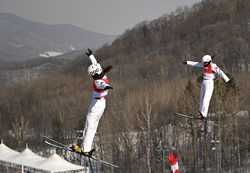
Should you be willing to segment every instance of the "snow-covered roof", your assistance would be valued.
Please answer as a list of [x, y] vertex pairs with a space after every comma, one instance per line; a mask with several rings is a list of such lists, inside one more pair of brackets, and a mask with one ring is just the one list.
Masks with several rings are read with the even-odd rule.
[[53, 154], [47, 159], [39, 163], [38, 167], [37, 168], [39, 169], [46, 170], [54, 172], [70, 171], [75, 170], [84, 170], [84, 168], [80, 166], [73, 164], [63, 159], [58, 155], [57, 154]]
[[31, 167], [35, 166], [40, 162], [45, 160], [47, 158], [44, 158], [38, 155], [33, 152], [27, 147], [27, 148], [18, 155], [17, 156], [13, 156], [13, 157], [9, 159], [13, 160], [10, 162], [13, 162], [17, 164], [23, 165]]
[[55, 173], [56, 172], [78, 171], [85, 172], [86, 168], [78, 165], [73, 164], [65, 160], [58, 155], [56, 154], [51, 155], [49, 158], [45, 158], [38, 155], [31, 151], [27, 146], [25, 150], [24, 149], [21, 153], [11, 149], [1, 142], [0, 147], [0, 161], [2, 161], [13, 164], [17, 165], [21, 165], [35, 169], [37, 169]]
[[0, 159], [1, 161], [10, 162], [11, 160], [10, 158], [18, 156], [20, 153], [14, 150], [13, 150], [5, 145], [5, 144], [2, 143], [4, 142], [1, 142], [0, 147]]

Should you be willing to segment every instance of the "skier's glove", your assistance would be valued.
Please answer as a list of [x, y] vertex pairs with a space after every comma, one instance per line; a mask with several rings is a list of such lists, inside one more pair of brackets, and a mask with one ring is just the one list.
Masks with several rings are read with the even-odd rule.
[[92, 55], [93, 54], [92, 50], [88, 48], [86, 53], [84, 53], [88, 56]]
[[103, 69], [103, 73], [106, 74], [107, 73], [113, 68], [112, 65], [110, 65], [108, 66]]
[[113, 89], [113, 87], [111, 86], [106, 86], [104, 89], [104, 90]]
[[187, 61], [183, 61], [183, 64], [187, 64]]
[[234, 80], [235, 79], [231, 79], [226, 83], [227, 87], [234, 88], [236, 88], [236, 84]]

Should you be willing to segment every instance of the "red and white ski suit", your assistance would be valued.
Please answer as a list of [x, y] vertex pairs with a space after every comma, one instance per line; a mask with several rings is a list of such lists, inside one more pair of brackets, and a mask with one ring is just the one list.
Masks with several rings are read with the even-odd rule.
[[[85, 127], [83, 133], [83, 145], [82, 143], [83, 150], [84, 152], [88, 152], [91, 151], [93, 142], [94, 141], [95, 133], [96, 133], [99, 121], [103, 114], [106, 106], [106, 98], [105, 98], [108, 94], [108, 90], [106, 90], [104, 89], [108, 86], [110, 86], [109, 81], [106, 75], [105, 75], [100, 79], [94, 80], [93, 83], [93, 87], [91, 103], [89, 107], [89, 108], [86, 121], [85, 123]], [[91, 58], [94, 58], [94, 57], [95, 56], [91, 55]], [[96, 63], [96, 60], [94, 59], [95, 61]], [[91, 62], [93, 62], [92, 59]]]
[[203, 63], [190, 61], [187, 61], [187, 65], [189, 65], [195, 67], [202, 68], [203, 72], [203, 80], [201, 84], [200, 97], [200, 105], [199, 110], [203, 117], [207, 117], [208, 111], [209, 106], [211, 98], [213, 93], [214, 87], [214, 79], [216, 78], [216, 74], [222, 78], [223, 78], [224, 81], [227, 82], [230, 80], [228, 77], [216, 64], [212, 63], [206, 66], [203, 65]]

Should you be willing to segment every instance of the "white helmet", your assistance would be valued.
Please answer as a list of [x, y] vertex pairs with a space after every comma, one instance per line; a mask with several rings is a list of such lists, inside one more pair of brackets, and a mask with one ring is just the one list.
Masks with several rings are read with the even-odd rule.
[[90, 76], [94, 76], [96, 74], [100, 75], [102, 72], [102, 68], [100, 64], [98, 63], [96, 64], [91, 64], [88, 68], [88, 73]]
[[202, 63], [207, 63], [211, 61], [212, 61], [212, 57], [210, 55], [206, 55], [202, 57]]

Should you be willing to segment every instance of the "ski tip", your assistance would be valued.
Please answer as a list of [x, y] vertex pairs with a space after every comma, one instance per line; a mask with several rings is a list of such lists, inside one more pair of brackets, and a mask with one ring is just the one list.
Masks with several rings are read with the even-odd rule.
[[201, 118], [197, 117], [194, 116], [181, 113], [175, 112], [175, 115], [185, 118], [196, 120], [201, 120], [199, 119]]
[[112, 165], [111, 167], [118, 169], [120, 168], [120, 167], [116, 165]]
[[42, 138], [43, 143], [44, 142], [49, 139], [47, 138], [49, 137], [44, 136]]
[[48, 139], [48, 137], [46, 136], [42, 136], [43, 141], [44, 140]]

